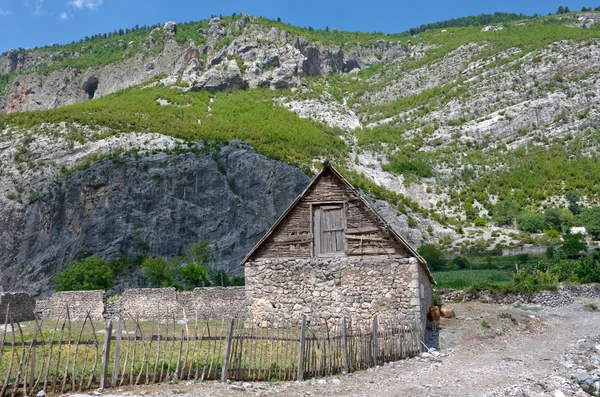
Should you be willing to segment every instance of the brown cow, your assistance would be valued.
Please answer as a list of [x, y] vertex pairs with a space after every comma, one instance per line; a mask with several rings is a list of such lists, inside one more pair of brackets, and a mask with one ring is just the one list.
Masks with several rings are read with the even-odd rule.
[[440, 315], [440, 310], [438, 306], [434, 306], [430, 307], [427, 314], [427, 318], [431, 323], [431, 327], [433, 331], [437, 331], [439, 327]]
[[452, 309], [446, 308], [442, 308], [440, 309], [441, 315], [441, 317], [448, 318], [453, 318], [456, 316], [454, 310]]

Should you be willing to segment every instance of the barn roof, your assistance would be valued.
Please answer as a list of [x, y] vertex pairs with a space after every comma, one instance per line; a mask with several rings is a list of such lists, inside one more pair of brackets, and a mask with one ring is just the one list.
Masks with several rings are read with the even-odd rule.
[[316, 183], [325, 173], [330, 172], [341, 181], [346, 186], [357, 195], [358, 199], [370, 210], [376, 215], [395, 239], [412, 255], [416, 258], [425, 271], [431, 282], [435, 284], [434, 280], [425, 261], [411, 245], [399, 234], [394, 230], [391, 226], [372, 206], [334, 167], [329, 164], [325, 164], [319, 173], [313, 179], [307, 187], [275, 222], [260, 240], [241, 262], [240, 265], [244, 266], [254, 253], [261, 247], [282, 221], [290, 212], [307, 194]]

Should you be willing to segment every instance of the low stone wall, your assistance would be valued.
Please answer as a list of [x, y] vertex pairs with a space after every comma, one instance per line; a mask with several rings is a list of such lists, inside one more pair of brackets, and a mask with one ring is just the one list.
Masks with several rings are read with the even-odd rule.
[[[421, 317], [421, 298], [418, 265], [415, 258], [398, 259], [316, 258], [309, 260], [268, 260], [257, 262], [245, 263], [246, 292], [248, 303], [248, 322], [252, 325], [266, 326], [275, 321], [280, 323], [293, 325], [300, 323], [303, 313], [312, 321], [321, 323], [346, 316], [355, 322], [369, 323], [375, 314], [385, 318], [412, 320]], [[423, 299], [427, 299], [427, 292], [424, 287]]]
[[478, 301], [484, 303], [511, 304], [520, 303], [536, 304], [554, 307], [570, 305], [574, 300], [575, 297], [580, 297], [600, 299], [600, 284], [574, 285], [560, 284], [556, 291], [542, 291], [529, 295], [521, 293], [512, 293], [504, 295], [493, 294], [489, 291], [480, 291], [476, 293], [470, 293], [460, 290], [443, 289], [435, 292], [441, 297], [443, 303], [454, 302], [459, 302]]
[[35, 310], [42, 319], [51, 319], [66, 318], [68, 306], [69, 311], [69, 315], [72, 321], [83, 321], [88, 311], [92, 320], [98, 320], [104, 317], [106, 299], [105, 292], [100, 290], [92, 291], [72, 291], [58, 292], [53, 295], [47, 300], [38, 302]]
[[[122, 296], [118, 299], [111, 298], [108, 302], [103, 291], [82, 291], [60, 292], [55, 294], [47, 300], [36, 301], [30, 298], [33, 303], [30, 309], [31, 314], [29, 319], [33, 319], [34, 312], [44, 319], [65, 318], [67, 305], [71, 319], [75, 321], [82, 321], [85, 317], [88, 309], [93, 320], [105, 318], [117, 318], [120, 314], [131, 319], [147, 320], [162, 319], [167, 319], [198, 316], [202, 318], [244, 318], [246, 313], [245, 287], [212, 287], [210, 288], [197, 288], [193, 291], [178, 292], [173, 288], [154, 288], [132, 289], [125, 290]], [[14, 306], [11, 302], [11, 313]]]
[[21, 292], [19, 293], [4, 293], [0, 294], [0, 320], [3, 324], [7, 317], [7, 309], [8, 311], [8, 321], [29, 321], [35, 319], [35, 299], [27, 293]]
[[245, 294], [244, 287], [211, 287], [209, 288], [197, 288], [192, 291], [178, 292], [173, 288], [155, 289], [150, 288], [142, 289], [131, 289], [124, 292], [121, 299], [122, 314], [145, 320], [161, 318], [163, 319], [187, 317], [218, 318], [240, 318], [245, 316]]
[[213, 317], [245, 318], [246, 314], [246, 302], [245, 287], [241, 287], [221, 287], [199, 288], [194, 289], [191, 301], [186, 308], [188, 315], [194, 315], [198, 312], [198, 316]]
[[173, 315], [180, 316], [177, 298], [177, 292], [175, 288], [142, 288], [140, 289], [129, 289], [124, 291], [121, 298], [122, 314], [130, 316], [135, 319], [146, 320], [161, 318], [171, 318]]

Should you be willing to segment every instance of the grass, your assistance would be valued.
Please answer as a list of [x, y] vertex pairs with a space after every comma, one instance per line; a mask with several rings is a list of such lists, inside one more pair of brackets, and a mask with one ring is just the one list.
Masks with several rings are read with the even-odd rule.
[[442, 289], [446, 288], [455, 289], [464, 289], [482, 282], [508, 282], [512, 281], [512, 273], [506, 270], [501, 270], [487, 269], [485, 270], [457, 270], [449, 271], [433, 272], [433, 276], [437, 283], [436, 289]]
[[[124, 384], [135, 384], [137, 377], [141, 374], [140, 384], [152, 379], [156, 370], [157, 377], [162, 373], [164, 379], [175, 382], [179, 379], [186, 379], [189, 372], [203, 375], [203, 379], [220, 377], [228, 321], [192, 321], [188, 324], [161, 324], [159, 333], [156, 322], [144, 321], [137, 323], [125, 320], [123, 327], [123, 339], [121, 347], [119, 373], [125, 373]], [[43, 333], [38, 333], [37, 340], [50, 341], [54, 335], [49, 368], [47, 364], [50, 351], [50, 345], [39, 345], [36, 350], [37, 369], [45, 372], [47, 367], [50, 384], [56, 379], [57, 392], [68, 392], [74, 384], [74, 392], [83, 383], [83, 390], [91, 376], [95, 379], [92, 385], [97, 385], [100, 374], [100, 355], [104, 341], [105, 321], [94, 321], [94, 329], [90, 323], [74, 322], [66, 325], [61, 334], [61, 322], [48, 321], [40, 324]], [[279, 379], [286, 370], [290, 371], [295, 362], [291, 352], [297, 352], [299, 328], [281, 328], [274, 330], [245, 329], [242, 323], [237, 322], [233, 334], [258, 335], [266, 339], [245, 339], [242, 346], [235, 337], [232, 342], [232, 354], [241, 354], [241, 348], [245, 351], [245, 365], [251, 368], [268, 368], [262, 375]], [[0, 359], [0, 371], [3, 383], [12, 363], [12, 372], [8, 383], [14, 382], [23, 356], [23, 351], [27, 352], [33, 337], [33, 322], [21, 323], [22, 333], [15, 327], [15, 333], [8, 333]], [[157, 340], [134, 341], [127, 338], [155, 335], [161, 334], [160, 355]], [[113, 340], [109, 360], [110, 374], [115, 356], [115, 343]], [[195, 342], [191, 340], [175, 341], [172, 337], [195, 337], [204, 338]], [[276, 335], [290, 340], [271, 341], [269, 337]], [[14, 337], [16, 347], [14, 355], [10, 352]], [[80, 337], [82, 343], [76, 348], [75, 341]], [[57, 345], [60, 338], [62, 342], [61, 349]], [[96, 339], [100, 348], [96, 351]], [[116, 322], [113, 328], [113, 337], [116, 327]], [[65, 344], [69, 341], [73, 343], [69, 346]]]
[[592, 312], [600, 312], [600, 310], [596, 304], [590, 303], [591, 304], [586, 304], [584, 307], [585, 310]]

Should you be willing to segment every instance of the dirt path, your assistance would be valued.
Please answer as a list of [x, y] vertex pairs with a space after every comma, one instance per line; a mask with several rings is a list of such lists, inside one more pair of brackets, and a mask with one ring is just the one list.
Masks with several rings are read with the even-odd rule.
[[[583, 304], [594, 303], [600, 307], [600, 300], [577, 300], [570, 307], [548, 308], [525, 306], [518, 307], [476, 303], [451, 304], [457, 314], [457, 319], [442, 319], [439, 337], [440, 357], [428, 359], [418, 358], [386, 364], [382, 367], [333, 378], [273, 384], [263, 383], [236, 383], [227, 385], [214, 382], [151, 386], [120, 389], [120, 395], [149, 395], [162, 396], [175, 394], [189, 396], [266, 396], [283, 395], [287, 397], [298, 396], [538, 396], [561, 396], [556, 390], [566, 396], [587, 396], [573, 379], [579, 371], [587, 370], [600, 376], [600, 361], [586, 362], [600, 359], [600, 312], [587, 311]], [[482, 325], [485, 320], [489, 328]]]

